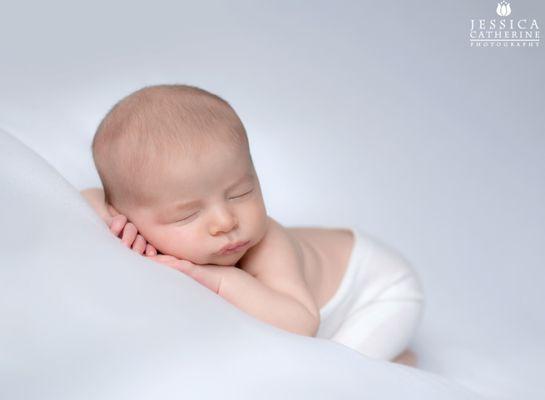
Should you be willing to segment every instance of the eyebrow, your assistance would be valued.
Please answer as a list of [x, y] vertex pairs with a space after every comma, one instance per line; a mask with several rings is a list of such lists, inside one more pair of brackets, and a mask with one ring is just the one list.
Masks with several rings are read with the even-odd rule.
[[[193, 201], [181, 202], [175, 203], [174, 205], [167, 208], [162, 214], [164, 215], [191, 207], [199, 203], [199, 200], [191, 200]], [[228, 191], [246, 181], [247, 180], [253, 180], [254, 176], [253, 174], [248, 172], [241, 177], [228, 187], [227, 190]]]

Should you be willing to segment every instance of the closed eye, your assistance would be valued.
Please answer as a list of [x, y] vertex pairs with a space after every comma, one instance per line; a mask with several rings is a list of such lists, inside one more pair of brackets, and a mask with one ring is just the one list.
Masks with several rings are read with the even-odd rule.
[[[250, 190], [240, 195], [233, 197], [230, 198], [231, 200], [241, 198], [248, 195], [254, 191], [254, 187]], [[199, 211], [196, 212], [188, 216], [174, 222], [175, 223], [186, 221], [190, 219], [199, 213]]]
[[182, 219], [175, 221], [176, 222], [180, 222], [185, 221], [191, 218], [197, 214], [198, 214], [198, 211], [194, 213], [186, 217], [185, 217]]
[[235, 199], [240, 198], [247, 195], [253, 191], [253, 187], [251, 190], [247, 192], [237, 196], [230, 198], [231, 199]]

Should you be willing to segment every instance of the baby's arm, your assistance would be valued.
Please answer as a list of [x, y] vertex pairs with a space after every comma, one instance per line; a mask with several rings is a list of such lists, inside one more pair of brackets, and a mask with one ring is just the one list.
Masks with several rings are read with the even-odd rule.
[[234, 268], [231, 275], [226, 276], [222, 283], [218, 294], [242, 310], [263, 321], [290, 332], [307, 336], [315, 336], [319, 325], [319, 316], [314, 315], [300, 302], [289, 294], [274, 290], [242, 269]]
[[320, 320], [308, 310], [301, 302], [289, 295], [272, 289], [245, 271], [233, 266], [199, 265], [167, 255], [157, 255], [159, 256], [148, 257], [160, 262], [183, 272], [219, 295], [243, 311], [265, 322], [290, 332], [306, 336], [315, 336]]
[[[304, 261], [296, 242], [289, 234], [284, 227], [268, 215], [267, 231], [263, 239], [246, 253], [239, 263], [240, 267], [261, 284], [260, 286], [272, 291], [295, 302], [297, 306], [279, 302], [269, 308], [264, 304], [262, 312], [265, 314], [275, 307], [274, 312], [286, 319], [285, 323], [302, 324], [311, 337], [316, 335], [320, 322], [320, 314], [319, 309], [307, 283], [304, 272]], [[291, 313], [295, 312], [295, 307], [301, 315], [299, 321]]]

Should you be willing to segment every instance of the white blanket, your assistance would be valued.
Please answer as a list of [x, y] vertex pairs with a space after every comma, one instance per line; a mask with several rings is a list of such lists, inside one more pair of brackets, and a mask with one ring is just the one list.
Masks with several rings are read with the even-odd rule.
[[472, 399], [478, 397], [465, 388], [439, 375], [387, 362], [371, 360], [343, 346], [326, 340], [290, 334], [263, 323], [244, 313], [199, 284], [175, 270], [152, 262], [123, 247], [84, 201], [77, 190], [39, 156], [13, 137], [0, 131], [0, 209], [2, 225], [0, 240], [3, 255], [0, 270], [0, 398], [12, 400], [113, 399], [319, 399]]

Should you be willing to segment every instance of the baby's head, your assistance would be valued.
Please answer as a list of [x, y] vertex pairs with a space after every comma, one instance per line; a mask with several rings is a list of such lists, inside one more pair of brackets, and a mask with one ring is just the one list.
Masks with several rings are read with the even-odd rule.
[[[146, 240], [161, 252], [199, 264], [234, 265], [250, 247], [258, 243], [265, 234], [268, 220], [259, 181], [255, 171], [244, 126], [231, 106], [220, 97], [198, 88], [184, 85], [158, 85], [143, 88], [122, 99], [111, 108], [98, 127], [92, 144], [93, 158], [105, 192], [105, 200], [134, 223]], [[241, 242], [250, 242], [243, 250], [229, 254], [217, 254], [225, 245]]]

